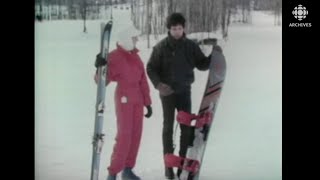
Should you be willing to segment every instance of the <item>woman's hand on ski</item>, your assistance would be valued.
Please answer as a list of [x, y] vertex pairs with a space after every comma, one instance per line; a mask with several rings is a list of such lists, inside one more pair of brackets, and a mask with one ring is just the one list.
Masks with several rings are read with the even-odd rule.
[[101, 67], [102, 66], [106, 65], [106, 59], [101, 56], [101, 53], [100, 53], [96, 55], [95, 66], [97, 68]]

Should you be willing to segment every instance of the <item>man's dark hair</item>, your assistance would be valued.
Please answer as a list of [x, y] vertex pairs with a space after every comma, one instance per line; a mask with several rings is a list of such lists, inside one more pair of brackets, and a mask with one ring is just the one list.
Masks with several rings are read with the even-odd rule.
[[185, 26], [185, 19], [181, 13], [172, 13], [171, 15], [167, 17], [167, 24], [166, 24], [168, 29], [172, 28], [171, 27], [171, 26], [182, 25], [184, 28]]

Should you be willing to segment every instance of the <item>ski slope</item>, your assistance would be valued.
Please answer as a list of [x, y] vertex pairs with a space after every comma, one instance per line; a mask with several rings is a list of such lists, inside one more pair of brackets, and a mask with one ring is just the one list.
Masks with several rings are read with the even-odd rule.
[[[282, 98], [282, 54], [281, 27], [273, 27], [273, 16], [260, 12], [253, 12], [253, 25], [234, 25], [229, 28], [229, 38], [227, 42], [220, 42], [227, 60], [227, 77], [209, 139], [203, 164], [200, 179], [206, 180], [282, 180], [281, 169], [282, 164], [281, 160]], [[90, 175], [92, 147], [91, 140], [93, 133], [96, 93], [96, 86], [93, 80], [95, 55], [99, 52], [100, 26], [101, 20], [87, 21], [88, 34], [82, 33], [83, 27], [83, 21], [64, 21], [53, 21], [35, 22], [35, 174], [36, 180], [88, 180]], [[151, 90], [153, 113], [153, 117], [144, 120], [144, 126], [143, 135], [135, 172], [145, 180], [160, 180], [164, 179], [161, 136], [162, 124], [162, 110], [159, 96], [149, 80]], [[100, 171], [100, 180], [105, 180], [116, 133], [116, 121], [113, 97], [116, 84], [112, 83], [108, 86], [106, 96], [106, 107], [104, 127], [105, 139], [101, 160]], [[192, 111], [197, 113], [208, 73], [195, 70], [196, 80], [192, 87]], [[115, 35], [123, 27], [131, 23], [129, 10], [114, 10], [114, 24], [112, 34]], [[145, 37], [140, 37], [138, 44], [140, 55], [145, 65], [152, 50], [147, 48], [147, 42]], [[114, 35], [111, 39], [111, 49], [115, 48], [115, 40]], [[153, 38], [150, 44], [154, 45], [157, 41]], [[175, 140], [179, 143], [179, 135]]]

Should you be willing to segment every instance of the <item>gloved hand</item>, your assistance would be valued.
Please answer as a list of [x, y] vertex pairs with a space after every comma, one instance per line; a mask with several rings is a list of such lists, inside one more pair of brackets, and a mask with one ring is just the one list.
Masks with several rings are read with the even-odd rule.
[[101, 56], [101, 53], [100, 53], [96, 55], [95, 67], [98, 68], [105, 65], [106, 63], [106, 59]]
[[160, 95], [165, 96], [167, 96], [173, 93], [174, 91], [175, 90], [171, 90], [173, 89], [168, 85], [160, 82], [157, 86], [156, 89], [158, 89], [160, 93]]
[[150, 118], [152, 115], [152, 109], [151, 105], [147, 105], [149, 106], [146, 106], [147, 110], [147, 114], [145, 114], [146, 119], [147, 118]]

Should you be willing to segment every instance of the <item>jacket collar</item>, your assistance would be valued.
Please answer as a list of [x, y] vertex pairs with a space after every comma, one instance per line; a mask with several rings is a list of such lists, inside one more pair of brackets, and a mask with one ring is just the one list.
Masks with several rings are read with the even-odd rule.
[[170, 47], [174, 48], [180, 45], [186, 40], [186, 36], [185, 32], [183, 32], [183, 36], [179, 39], [175, 39], [175, 38], [171, 36], [170, 32], [168, 30], [168, 41], [167, 41]]
[[129, 51], [128, 51], [123, 48], [117, 43], [116, 45], [118, 50], [123, 53], [128, 54], [133, 54], [131, 53], [136, 54], [139, 52], [139, 51], [140, 50], [135, 47], [133, 50]]

